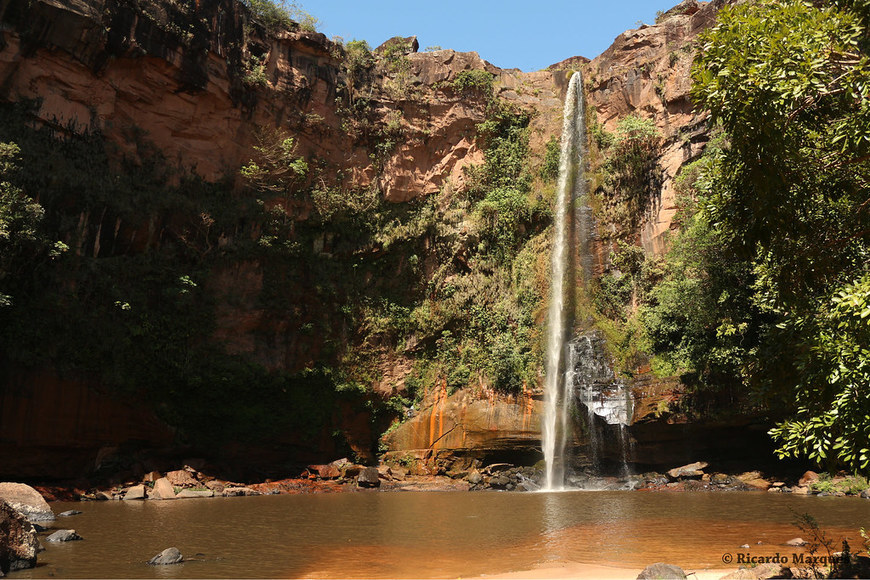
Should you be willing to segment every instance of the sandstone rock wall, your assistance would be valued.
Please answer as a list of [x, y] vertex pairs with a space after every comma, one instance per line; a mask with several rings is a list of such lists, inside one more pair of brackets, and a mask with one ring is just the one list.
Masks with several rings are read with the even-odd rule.
[[666, 250], [666, 239], [676, 212], [674, 180], [682, 166], [700, 156], [708, 139], [707, 130], [708, 112], [695, 110], [690, 95], [692, 83], [690, 73], [697, 47], [695, 41], [698, 34], [713, 24], [717, 13], [729, 0], [715, 0], [704, 3], [687, 0], [665, 15], [659, 24], [627, 31], [617, 37], [611, 46], [586, 66], [586, 78], [588, 106], [595, 110], [596, 121], [612, 132], [619, 120], [630, 114], [653, 120], [665, 138], [660, 163], [664, 171], [664, 181], [660, 197], [646, 221], [639, 235], [646, 252], [660, 254]]

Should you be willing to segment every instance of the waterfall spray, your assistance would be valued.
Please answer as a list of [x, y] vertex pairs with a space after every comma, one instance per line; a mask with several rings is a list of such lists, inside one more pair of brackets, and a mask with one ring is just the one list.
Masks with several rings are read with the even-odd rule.
[[[585, 117], [581, 73], [577, 72], [570, 79], [564, 106], [559, 173], [556, 196], [555, 227], [552, 255], [550, 301], [548, 314], [547, 349], [545, 364], [545, 404], [542, 443], [546, 466], [544, 490], [563, 490], [565, 479], [564, 455], [569, 435], [569, 411], [571, 396], [565, 380], [567, 340], [571, 324], [570, 293], [574, 291], [573, 282], [569, 274], [573, 252], [571, 246], [574, 213], [573, 202], [584, 193], [585, 185], [582, 175], [585, 132]], [[584, 252], [583, 271], [587, 275], [591, 265], [585, 263], [588, 252]], [[581, 214], [580, 221], [587, 221]]]

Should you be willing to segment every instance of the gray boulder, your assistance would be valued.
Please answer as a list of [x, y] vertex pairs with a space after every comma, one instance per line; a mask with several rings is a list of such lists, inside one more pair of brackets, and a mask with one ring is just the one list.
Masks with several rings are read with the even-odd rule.
[[378, 469], [375, 467], [366, 467], [361, 470], [357, 478], [357, 485], [360, 487], [366, 487], [371, 488], [380, 486], [380, 482]]
[[156, 555], [146, 563], [150, 565], [170, 565], [182, 563], [184, 559], [180, 551], [175, 547], [171, 547], [164, 550], [159, 554]]
[[470, 484], [475, 485], [479, 484], [483, 481], [483, 477], [479, 471], [475, 469], [467, 476], [467, 480]]
[[686, 580], [687, 577], [685, 573], [680, 567], [664, 563], [656, 563], [647, 567], [637, 576], [637, 580]]
[[57, 530], [46, 538], [46, 541], [52, 543], [83, 540], [83, 538], [72, 529], [65, 529], [61, 530]]
[[69, 517], [77, 515], [80, 515], [82, 512], [78, 510], [69, 510], [67, 511], [62, 512], [57, 516], [60, 517]]
[[4, 500], [10, 506], [21, 513], [27, 520], [32, 522], [45, 521], [51, 521], [55, 519], [54, 513], [40, 493], [30, 486], [20, 483], [4, 482], [0, 484], [0, 499]]
[[39, 544], [36, 531], [30, 522], [18, 511], [10, 506], [7, 502], [0, 500], [0, 573], [32, 568], [36, 565]]

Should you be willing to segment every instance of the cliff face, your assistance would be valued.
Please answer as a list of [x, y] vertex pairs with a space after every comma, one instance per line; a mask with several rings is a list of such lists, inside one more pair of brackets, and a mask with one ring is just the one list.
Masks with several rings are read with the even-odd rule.
[[588, 103], [597, 113], [597, 121], [610, 131], [614, 130], [619, 120], [630, 114], [654, 120], [664, 139], [660, 161], [664, 179], [660, 196], [640, 231], [642, 244], [647, 253], [662, 254], [666, 249], [666, 233], [670, 230], [676, 210], [673, 180], [683, 165], [699, 156], [707, 142], [707, 112], [695, 110], [690, 95], [692, 83], [690, 71], [697, 48], [694, 41], [699, 33], [713, 24], [717, 13], [728, 0], [715, 0], [703, 3], [692, 0], [686, 0], [663, 15], [658, 24], [621, 33], [607, 50], [589, 63], [586, 73]]
[[[573, 58], [547, 71], [531, 73], [498, 69], [472, 53], [449, 51], [399, 54], [396, 68], [384, 63], [368, 66], [352, 86], [344, 49], [321, 34], [298, 29], [272, 34], [254, 21], [246, 8], [234, 0], [201, 0], [197, 2], [137, 2], [133, 0], [33, 0], [28, 8], [16, 3], [6, 11], [0, 44], [0, 101], [31, 104], [30, 123], [65, 133], [97, 133], [112, 147], [111, 163], [147, 164], [156, 151], [173, 168], [175, 181], [194, 174], [208, 181], [236, 180], [239, 168], [253, 158], [264, 134], [277, 128], [295, 141], [294, 154], [318, 166], [316, 179], [344, 194], [375, 189], [383, 199], [400, 204], [464, 189], [470, 178], [467, 169], [485, 161], [476, 126], [487, 119], [486, 98], [456, 89], [454, 82], [462, 71], [485, 71], [492, 74], [497, 97], [530, 114], [529, 143], [534, 158], [542, 158], [546, 143], [560, 131], [563, 98], [571, 68], [585, 69], [588, 105], [608, 129], [631, 111], [654, 120], [667, 139], [661, 163], [667, 176], [659, 205], [641, 235], [646, 250], [661, 253], [674, 211], [672, 181], [682, 164], [696, 156], [705, 143], [704, 116], [693, 113], [688, 94], [694, 35], [711, 23], [722, 0], [700, 5], [688, 1], [660, 24], [623, 33], [606, 52], [591, 62]], [[231, 257], [215, 263], [203, 285], [216, 301], [211, 340], [225, 353], [251, 361], [270, 371], [303, 371], [326, 356], [336, 338], [318, 328], [332, 328], [343, 336], [352, 333], [324, 299], [323, 282], [304, 268], [271, 269], [263, 259]], [[495, 395], [484, 385], [449, 396], [436, 384], [430, 384], [417, 413], [387, 439], [393, 452], [449, 458], [454, 451], [471, 456], [503, 457], [532, 452], [539, 433], [540, 393], [536, 385], [526, 385], [519, 397]], [[197, 231], [165, 213], [122, 217], [95, 205], [77, 214], [76, 236], [70, 245], [77, 256], [99, 258], [162, 251], [168, 240], [185, 245]], [[404, 393], [415, 347], [413, 336], [402, 351], [366, 341], [377, 367], [372, 387], [383, 398]], [[380, 259], [386, 243], [364, 248], [343, 248], [334, 231], [326, 231], [305, 242], [309, 261]], [[106, 445], [137, 441], [154, 446], [166, 444], [166, 430], [149, 428], [78, 439], [84, 466]], [[330, 419], [356, 452], [365, 455], [375, 434], [359, 410], [341, 406]], [[420, 274], [403, 258], [353, 279], [363, 294]], [[234, 237], [256, 239], [266, 223], [248, 224], [210, 239], [205, 213], [201, 253], [231, 249]], [[4, 394], [4, 434], [4, 440], [20, 442], [24, 418], [16, 395]], [[467, 252], [477, 241], [461, 218], [450, 235], [459, 240], [449, 259], [457, 270], [468, 269]], [[421, 252], [421, 269], [429, 278], [438, 267], [434, 237], [427, 237]], [[289, 229], [301, 228], [312, 212], [311, 201], [295, 201]], [[48, 380], [32, 381], [24, 372], [4, 381], [4, 393], [12, 393], [19, 384], [55, 384]], [[72, 406], [93, 421], [103, 413], [84, 395]], [[338, 453], [327, 432], [316, 435], [313, 453]], [[45, 421], [68, 420], [56, 407], [46, 404]], [[43, 456], [28, 473], [51, 472], [50, 461]], [[305, 447], [296, 434], [287, 434], [284, 444]], [[265, 454], [274, 462], [282, 453], [274, 449]], [[69, 428], [88, 431], [84, 423]]]

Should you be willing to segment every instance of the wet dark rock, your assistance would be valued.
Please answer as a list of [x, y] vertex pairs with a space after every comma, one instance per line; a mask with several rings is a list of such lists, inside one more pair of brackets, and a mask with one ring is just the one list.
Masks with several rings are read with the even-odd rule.
[[497, 464], [492, 464], [485, 467], [484, 471], [493, 475], [501, 472], [508, 471], [514, 467], [512, 464], [504, 463], [495, 463]]
[[0, 573], [32, 568], [36, 565], [39, 544], [36, 531], [31, 523], [19, 512], [10, 506], [7, 502], [0, 500]]
[[81, 511], [77, 510], [67, 510], [57, 515], [60, 517], [68, 517], [78, 515], [82, 513]]
[[711, 477], [710, 482], [713, 484], [721, 486], [726, 486], [732, 484], [732, 477], [728, 475], [720, 473], [716, 473]]
[[364, 467], [357, 477], [357, 486], [362, 487], [371, 488], [380, 486], [380, 481], [378, 469], [375, 467]]
[[657, 563], [647, 567], [637, 576], [637, 580], [685, 580], [687, 577], [684, 571], [678, 566], [662, 563]]
[[64, 529], [62, 530], [57, 530], [46, 538], [46, 541], [54, 543], [59, 542], [78, 541], [84, 539], [72, 529]]
[[493, 488], [498, 489], [505, 489], [510, 482], [510, 480], [507, 476], [499, 475], [501, 476], [496, 476], [490, 479], [489, 485]]
[[170, 565], [182, 563], [184, 559], [180, 551], [175, 547], [171, 547], [164, 550], [159, 554], [156, 555], [146, 563], [150, 565]]

